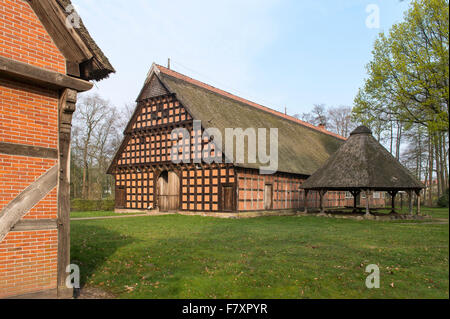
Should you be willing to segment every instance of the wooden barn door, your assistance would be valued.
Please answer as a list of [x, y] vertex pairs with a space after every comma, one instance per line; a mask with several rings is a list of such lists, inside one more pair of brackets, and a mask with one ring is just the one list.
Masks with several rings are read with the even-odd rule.
[[160, 211], [166, 212], [167, 211], [173, 211], [179, 209], [179, 194], [180, 184], [178, 175], [172, 171], [164, 171], [160, 176], [157, 181], [158, 193], [158, 204]]
[[264, 208], [265, 210], [269, 210], [273, 208], [272, 202], [273, 203], [272, 197], [273, 199], [273, 186], [270, 184], [266, 184], [264, 187]]
[[222, 185], [222, 210], [225, 211], [233, 211], [234, 209], [234, 187], [230, 185]]
[[116, 199], [116, 207], [119, 208], [125, 208], [126, 206], [126, 189], [123, 187], [117, 186], [116, 189], [115, 197]]

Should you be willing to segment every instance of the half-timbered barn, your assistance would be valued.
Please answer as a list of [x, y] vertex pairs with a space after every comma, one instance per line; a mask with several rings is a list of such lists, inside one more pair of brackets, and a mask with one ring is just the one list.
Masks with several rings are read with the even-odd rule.
[[[303, 181], [320, 167], [343, 143], [345, 138], [290, 116], [239, 97], [154, 63], [138, 97], [135, 111], [124, 132], [124, 139], [108, 170], [115, 177], [115, 199], [116, 211], [150, 210], [211, 213], [264, 211], [296, 209], [304, 206], [304, 196], [300, 186]], [[236, 156], [228, 154], [223, 142], [214, 141], [215, 136], [203, 133], [212, 129], [224, 137], [228, 128], [255, 128], [278, 128], [278, 167], [271, 175], [261, 170], [263, 164], [259, 159], [254, 162], [248, 160], [251, 151], [248, 140], [244, 147], [245, 161], [236, 161]], [[328, 194], [331, 205], [342, 206], [348, 201], [344, 193], [330, 193]], [[180, 140], [178, 135], [173, 135], [173, 130], [182, 128], [189, 133], [189, 138]], [[309, 207], [318, 206], [318, 194], [309, 194]], [[208, 156], [223, 159], [221, 163], [209, 160]], [[182, 154], [174, 150], [187, 151]], [[181, 157], [189, 161], [181, 161]]]
[[71, 297], [73, 291], [66, 286], [67, 267], [70, 263], [70, 222], [69, 218], [70, 208], [70, 144], [71, 122], [78, 93], [91, 89], [93, 85], [90, 80], [98, 81], [105, 78], [114, 70], [81, 21], [68, 0], [0, 0], [0, 297], [23, 296], [31, 297], [32, 292], [47, 297]]

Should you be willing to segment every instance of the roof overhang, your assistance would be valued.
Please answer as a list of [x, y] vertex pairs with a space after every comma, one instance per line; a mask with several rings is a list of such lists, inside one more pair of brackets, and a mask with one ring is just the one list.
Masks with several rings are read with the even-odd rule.
[[[66, 60], [66, 66], [67, 74], [87, 80], [100, 80], [107, 77], [111, 73], [116, 72], [111, 64], [92, 38], [71, 4], [70, 0], [27, 0], [27, 1]], [[70, 26], [67, 22], [71, 15], [76, 15], [78, 20], [79, 26], [75, 27]]]
[[0, 56], [0, 77], [18, 81], [23, 83], [37, 85], [45, 88], [54, 89], [58, 89], [69, 88], [81, 92], [87, 91], [91, 89], [93, 85], [91, 82], [76, 78], [53, 71], [24, 63]]

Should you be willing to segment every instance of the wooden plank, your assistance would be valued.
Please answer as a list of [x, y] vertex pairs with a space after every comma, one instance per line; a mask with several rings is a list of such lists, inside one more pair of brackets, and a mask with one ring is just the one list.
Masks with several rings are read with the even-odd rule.
[[57, 220], [55, 219], [22, 219], [14, 225], [11, 231], [25, 231], [46, 230], [52, 230], [57, 229]]
[[70, 89], [65, 89], [61, 94], [59, 102], [59, 119], [58, 123], [59, 133], [59, 156], [58, 195], [58, 244], [57, 267], [57, 289], [58, 297], [69, 297], [73, 294], [73, 290], [67, 288], [65, 282], [67, 274], [65, 269], [70, 263], [70, 149], [71, 127], [72, 115], [75, 110], [75, 105], [77, 97], [77, 92]]
[[32, 208], [40, 201], [57, 185], [58, 165], [56, 165], [51, 168], [23, 191], [5, 207], [3, 209], [0, 213], [0, 243], [6, 235], [17, 222]]
[[270, 184], [265, 184], [264, 187], [264, 209], [267, 210], [271, 210], [273, 206], [273, 202], [272, 198], [273, 194], [273, 186]]
[[42, 68], [7, 58], [0, 56], [0, 78], [2, 77], [15, 80], [26, 83], [36, 85], [47, 88], [54, 89], [68, 88], [73, 89], [79, 92], [83, 92], [89, 90], [93, 87], [93, 84], [87, 81], [68, 76], [64, 74]]
[[80, 77], [80, 68], [79, 64], [74, 62], [68, 61], [66, 63], [66, 70], [67, 74], [72, 76], [79, 77]]
[[57, 149], [41, 147], [29, 145], [12, 143], [0, 142], [0, 154], [14, 155], [31, 157], [46, 158], [56, 159], [58, 156], [58, 151]]

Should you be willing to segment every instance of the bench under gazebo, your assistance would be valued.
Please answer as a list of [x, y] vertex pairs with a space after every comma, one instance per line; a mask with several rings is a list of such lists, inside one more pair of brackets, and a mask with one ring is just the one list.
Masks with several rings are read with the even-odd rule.
[[372, 191], [385, 191], [391, 196], [392, 214], [395, 214], [395, 198], [398, 192], [403, 191], [409, 193], [409, 213], [413, 214], [413, 193], [417, 194], [417, 214], [420, 214], [420, 191], [424, 186], [397, 160], [372, 136], [372, 132], [366, 126], [359, 126], [350, 135], [347, 141], [328, 159], [326, 163], [306, 180], [301, 187], [305, 192], [305, 213], [308, 209], [306, 199], [309, 191], [318, 191], [320, 198], [320, 212], [324, 213], [323, 199], [326, 191], [347, 191], [351, 193], [354, 199], [354, 212], [357, 207], [357, 197], [364, 192], [366, 196], [366, 214], [370, 216], [369, 196]]

